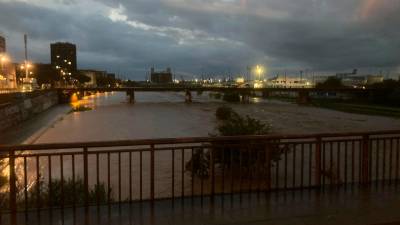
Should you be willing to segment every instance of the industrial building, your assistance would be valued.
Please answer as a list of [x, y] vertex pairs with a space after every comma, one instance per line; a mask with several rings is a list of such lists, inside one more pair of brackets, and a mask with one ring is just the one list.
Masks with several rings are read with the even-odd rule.
[[172, 75], [171, 68], [167, 68], [166, 71], [160, 71], [156, 72], [153, 66], [151, 69], [151, 82], [154, 83], [158, 83], [163, 84], [168, 83], [172, 83], [173, 81]]

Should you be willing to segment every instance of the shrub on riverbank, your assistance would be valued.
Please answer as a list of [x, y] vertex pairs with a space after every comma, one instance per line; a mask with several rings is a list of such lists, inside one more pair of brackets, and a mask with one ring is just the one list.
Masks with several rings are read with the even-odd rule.
[[209, 95], [210, 98], [218, 99], [218, 100], [222, 98], [222, 97], [221, 93], [217, 92], [210, 92]]
[[[288, 150], [287, 147], [279, 147], [279, 143], [275, 141], [271, 141], [267, 142], [234, 140], [235, 141], [217, 142], [213, 142], [209, 148], [202, 148], [196, 149], [192, 158], [186, 165], [186, 170], [191, 171], [193, 175], [203, 179], [209, 177], [211, 153], [213, 153], [213, 163], [221, 167], [236, 168], [240, 165], [244, 167], [252, 167], [255, 165], [260, 165], [259, 169], [265, 166], [269, 165], [267, 160], [271, 160], [272, 162], [276, 162], [280, 160], [282, 153]], [[216, 114], [218, 121], [216, 125], [216, 129], [218, 133], [210, 136], [228, 136], [251, 135], [265, 135], [270, 133], [270, 127], [269, 125], [249, 116], [241, 116], [229, 107], [224, 106], [217, 109]], [[271, 153], [267, 159], [266, 152]]]
[[227, 106], [222, 106], [218, 108], [217, 109], [215, 114], [217, 119], [218, 120], [228, 120], [234, 112], [233, 109]]
[[[36, 207], [38, 200], [43, 208], [44, 205], [48, 207], [61, 206], [64, 202], [64, 205], [71, 205], [75, 202], [76, 205], [83, 205], [85, 202], [85, 188], [83, 179], [78, 177], [74, 181], [70, 178], [63, 181], [63, 184], [60, 179], [56, 179], [52, 180], [50, 185], [42, 180], [38, 183], [40, 184], [36, 183], [29, 189], [28, 196], [28, 207]], [[92, 188], [89, 188], [88, 199], [89, 203], [97, 203], [102, 204], [107, 203], [108, 192], [105, 183], [95, 184]], [[40, 193], [39, 200], [37, 194], [39, 187]], [[112, 196], [112, 190], [110, 190], [110, 196]]]
[[223, 100], [227, 102], [231, 102], [235, 103], [236, 102], [240, 102], [240, 94], [236, 92], [226, 92], [225, 94], [224, 92], [223, 99]]
[[[74, 180], [70, 179], [63, 180], [63, 184], [60, 179], [53, 179], [50, 184], [46, 182], [40, 177], [39, 182], [34, 184], [28, 188], [27, 202], [25, 203], [24, 188], [21, 184], [17, 184], [17, 204], [20, 208], [27, 206], [28, 208], [45, 207], [58, 207], [62, 206], [62, 202], [66, 206], [70, 206], [74, 204], [81, 206], [85, 204], [85, 190], [84, 181], [79, 177]], [[99, 183], [90, 188], [89, 186], [88, 200], [90, 204], [96, 203], [103, 204], [114, 201], [112, 189], [110, 187], [109, 193], [104, 183]], [[9, 195], [7, 191], [0, 193], [0, 207], [6, 209], [9, 207], [8, 203]], [[109, 195], [111, 199], [107, 199]]]
[[83, 112], [92, 110], [92, 108], [82, 105], [77, 105], [79, 106], [73, 107], [73, 108], [70, 112], [70, 113], [75, 112]]

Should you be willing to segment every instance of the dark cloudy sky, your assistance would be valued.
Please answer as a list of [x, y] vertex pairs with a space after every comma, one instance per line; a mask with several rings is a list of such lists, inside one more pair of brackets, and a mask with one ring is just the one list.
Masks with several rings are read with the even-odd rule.
[[194, 74], [207, 73], [218, 74], [243, 73], [248, 65], [262, 64], [267, 67], [269, 76], [285, 71], [294, 74], [301, 70], [326, 72], [343, 71], [358, 68], [365, 72], [390, 72], [392, 76], [400, 72], [400, 0], [0, 0], [0, 34], [7, 38], [8, 50], [15, 60], [21, 60], [23, 53], [23, 34], [27, 33], [29, 37], [29, 55], [33, 62], [49, 62], [49, 43], [57, 41], [68, 41], [78, 45], [78, 64], [80, 68], [104, 69], [142, 80], [146, 70], [153, 65], [160, 69], [169, 66], [177, 73], [190, 77]]

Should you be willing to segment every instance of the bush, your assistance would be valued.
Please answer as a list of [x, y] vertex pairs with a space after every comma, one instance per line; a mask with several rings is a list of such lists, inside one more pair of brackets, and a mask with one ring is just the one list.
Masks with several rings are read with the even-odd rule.
[[330, 76], [332, 77], [328, 77], [328, 79], [322, 83], [318, 83], [316, 86], [316, 88], [325, 89], [338, 88], [342, 88], [345, 86], [342, 84], [342, 80], [336, 77]]
[[209, 96], [210, 98], [221, 99], [222, 96], [221, 93], [217, 92], [213, 93], [212, 91], [210, 94], [209, 92]]
[[[266, 165], [266, 151], [268, 148], [271, 153], [269, 160], [276, 162], [280, 160], [283, 153], [288, 150], [286, 146], [281, 147], [277, 141], [266, 141], [262, 142], [258, 141], [243, 141], [239, 140], [236, 141], [212, 143], [209, 148], [200, 148], [196, 150], [192, 158], [186, 165], [186, 170], [191, 171], [195, 175], [203, 179], [209, 177], [210, 159], [210, 151], [213, 151], [214, 159], [214, 164], [218, 164], [222, 167], [236, 167], [240, 164], [244, 167], [251, 167], [259, 164]], [[219, 107], [216, 112], [216, 116], [222, 118], [216, 126], [217, 134], [211, 136], [227, 136], [250, 135], [264, 135], [270, 133], [270, 126], [256, 119], [247, 116], [243, 117], [238, 114], [229, 107]]]
[[374, 91], [370, 92], [370, 97], [369, 95], [368, 101], [375, 104], [390, 106], [396, 107], [400, 107], [400, 81], [391, 80], [389, 79], [390, 80], [385, 80], [381, 83], [380, 83], [373, 84], [369, 86], [367, 87], [371, 89], [375, 89]]
[[218, 108], [217, 107], [216, 113], [216, 115], [215, 113], [217, 119], [220, 120], [228, 120], [234, 112], [233, 113], [233, 109], [227, 106], [222, 106]]
[[229, 102], [240, 102], [240, 94], [236, 92], [226, 92], [228, 93], [224, 93], [223, 98], [224, 101]]
[[270, 129], [269, 125], [265, 124], [258, 120], [250, 117], [248, 116], [243, 117], [236, 113], [237, 112], [232, 111], [230, 117], [222, 123], [217, 124], [217, 129], [219, 133], [219, 136], [226, 136], [249, 135], [264, 135], [269, 133]]
[[72, 108], [74, 109], [71, 109], [70, 113], [75, 112], [83, 112], [92, 110], [92, 108], [82, 105], [78, 105], [78, 106]]
[[[73, 205], [74, 201], [78, 205], [83, 205], [85, 202], [85, 192], [84, 181], [78, 177], [74, 182], [71, 178], [64, 180], [63, 186], [60, 179], [55, 179], [51, 181], [51, 191], [49, 185], [49, 184], [45, 182], [41, 178], [39, 184], [35, 183], [28, 191], [28, 207], [32, 208], [37, 206], [37, 203], [39, 199], [41, 207], [54, 207], [61, 206], [62, 201], [66, 205]], [[108, 202], [108, 191], [104, 183], [94, 185], [92, 188], [89, 188], [89, 193], [88, 197], [89, 203], [96, 203], [103, 204]], [[25, 202], [21, 199], [17, 204], [25, 205]], [[38, 188], [40, 188], [40, 196], [38, 200], [37, 194]], [[112, 191], [110, 188], [110, 201], [113, 201], [112, 196]], [[64, 194], [62, 196], [62, 186]], [[18, 189], [22, 190], [22, 186]]]
[[[188, 171], [192, 171], [193, 174], [201, 178], [207, 178], [209, 175], [209, 166], [210, 156], [209, 152], [204, 152], [203, 149], [199, 148], [198, 149], [194, 149], [194, 151], [192, 159], [187, 163], [186, 164], [186, 170]], [[192, 170], [193, 167], [193, 172]]]

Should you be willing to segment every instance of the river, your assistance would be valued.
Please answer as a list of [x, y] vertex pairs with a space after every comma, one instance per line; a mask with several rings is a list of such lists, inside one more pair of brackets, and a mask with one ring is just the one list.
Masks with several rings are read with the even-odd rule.
[[[136, 93], [136, 100], [135, 104], [129, 104], [124, 93], [104, 93], [87, 97], [73, 104], [85, 105], [93, 109], [89, 111], [67, 113], [71, 110], [69, 106], [57, 106], [37, 118], [25, 123], [11, 135], [22, 143], [28, 144], [49, 143], [62, 143], [159, 138], [206, 136], [215, 132], [215, 111], [219, 106], [227, 104], [243, 115], [248, 115], [259, 119], [271, 126], [271, 133], [302, 133], [364, 131], [396, 129], [400, 128], [400, 120], [393, 118], [345, 113], [331, 110], [307, 106], [301, 106], [290, 103], [272, 100], [266, 100], [259, 98], [252, 98], [250, 104], [228, 104], [218, 100], [210, 98], [208, 93], [194, 94], [192, 104], [184, 103], [184, 93]], [[171, 177], [171, 152], [156, 154], [156, 196], [162, 197], [171, 191], [170, 185]], [[148, 195], [149, 185], [148, 155], [144, 153], [143, 158], [144, 195]], [[113, 155], [111, 161], [111, 186], [116, 190], [118, 167], [117, 155]], [[36, 180], [36, 159], [28, 159], [28, 180], [32, 181]], [[64, 177], [71, 177], [72, 166], [71, 157], [66, 155], [63, 160]], [[139, 155], [135, 153], [133, 157], [133, 166], [132, 171], [135, 175], [133, 183], [138, 183], [139, 163]], [[104, 154], [100, 158], [100, 180], [104, 183], [107, 179], [105, 167], [107, 161]], [[55, 156], [52, 161], [53, 178], [60, 178], [60, 160]], [[48, 175], [48, 162], [46, 157], [41, 157], [40, 162], [41, 174], [45, 179]], [[89, 160], [93, 167], [89, 168], [89, 183], [94, 184], [96, 175], [93, 156]], [[122, 177], [128, 177], [127, 162], [128, 155], [124, 153], [122, 157]], [[78, 156], [75, 162], [77, 176], [82, 177], [82, 157]], [[128, 179], [122, 179], [122, 186], [123, 198], [127, 196]], [[185, 173], [185, 191], [189, 191], [191, 177]], [[22, 161], [19, 159], [19, 179], [22, 183]], [[176, 165], [181, 165], [181, 157], [178, 151], [176, 157]], [[136, 199], [138, 196], [138, 185], [133, 188]], [[190, 157], [190, 152], [185, 152], [185, 163]], [[176, 191], [180, 188], [179, 177], [176, 181]], [[183, 171], [177, 167], [175, 171], [177, 176]], [[18, 131], [22, 135], [17, 135]]]

